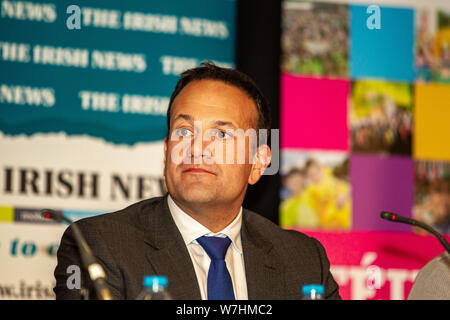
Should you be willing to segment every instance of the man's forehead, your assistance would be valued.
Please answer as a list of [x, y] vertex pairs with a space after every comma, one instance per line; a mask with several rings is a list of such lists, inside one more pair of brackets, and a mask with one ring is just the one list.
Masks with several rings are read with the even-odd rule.
[[[238, 126], [252, 122], [257, 123], [258, 113], [254, 101], [241, 89], [217, 80], [196, 80], [186, 86], [175, 99], [173, 105], [171, 115], [171, 121], [174, 121], [182, 115], [186, 115], [192, 118], [192, 120], [220, 120], [226, 122], [232, 122]], [[188, 120], [186, 116], [184, 120]]]
[[238, 127], [237, 123], [231, 119], [225, 118], [218, 119], [217, 117], [209, 117], [194, 115], [183, 113], [179, 113], [175, 114], [172, 121], [176, 122], [179, 121], [183, 121], [191, 123], [200, 122], [203, 124], [218, 126], [224, 126], [231, 127], [237, 129]]

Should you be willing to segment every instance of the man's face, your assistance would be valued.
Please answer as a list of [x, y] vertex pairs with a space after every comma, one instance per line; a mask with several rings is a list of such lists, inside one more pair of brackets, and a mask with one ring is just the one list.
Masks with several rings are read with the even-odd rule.
[[[256, 107], [252, 99], [242, 90], [226, 83], [214, 80], [198, 80], [190, 83], [178, 94], [173, 103], [170, 118], [170, 132], [165, 141], [165, 168], [164, 172], [168, 190], [172, 197], [179, 202], [186, 204], [227, 204], [243, 200], [248, 184], [256, 183], [261, 174], [255, 172], [255, 165], [250, 163], [248, 139], [245, 145], [245, 163], [237, 164], [237, 138], [223, 133], [228, 129], [256, 129], [258, 115]], [[230, 150], [234, 161], [225, 161], [225, 157], [230, 155]]]

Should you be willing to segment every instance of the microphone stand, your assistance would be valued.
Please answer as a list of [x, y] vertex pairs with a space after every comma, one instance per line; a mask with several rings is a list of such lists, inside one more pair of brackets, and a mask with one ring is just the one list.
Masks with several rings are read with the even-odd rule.
[[[72, 227], [79, 251], [82, 262], [84, 266], [88, 271], [89, 276], [94, 285], [98, 298], [102, 300], [113, 300], [112, 294], [106, 284], [106, 275], [101, 265], [96, 260], [91, 250], [83, 236], [81, 231], [77, 225], [60, 213], [47, 209], [41, 210], [41, 215], [47, 219], [52, 219], [58, 222], [66, 222]], [[84, 300], [89, 298], [89, 291], [85, 288], [81, 293]]]
[[394, 213], [383, 211], [380, 213], [380, 217], [384, 219], [389, 221], [403, 223], [408, 224], [419, 227], [427, 231], [436, 237], [441, 243], [450, 255], [450, 246], [443, 236], [430, 226], [426, 224], [413, 219], [404, 217]]

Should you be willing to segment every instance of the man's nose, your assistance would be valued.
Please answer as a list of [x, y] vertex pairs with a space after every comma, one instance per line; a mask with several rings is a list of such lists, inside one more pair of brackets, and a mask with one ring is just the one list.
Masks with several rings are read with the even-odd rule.
[[200, 130], [195, 133], [193, 138], [191, 141], [191, 159], [193, 159], [195, 164], [199, 164], [203, 162], [210, 164], [214, 155], [214, 148], [212, 147], [213, 143], [207, 139], [200, 133], [202, 133]]
[[193, 138], [191, 142], [191, 156], [195, 158], [201, 158], [203, 154], [203, 138], [201, 132], [196, 131]]

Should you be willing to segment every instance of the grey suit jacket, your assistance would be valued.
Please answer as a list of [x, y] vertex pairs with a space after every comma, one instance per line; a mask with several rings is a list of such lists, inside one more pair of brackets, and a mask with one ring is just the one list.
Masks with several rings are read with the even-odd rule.
[[[135, 299], [142, 289], [142, 280], [145, 275], [160, 274], [168, 277], [168, 290], [174, 299], [201, 299], [200, 291], [191, 259], [181, 235], [172, 218], [167, 203], [167, 196], [142, 201], [116, 212], [76, 221], [98, 261], [105, 269], [108, 284], [115, 299]], [[315, 239], [295, 231], [284, 230], [260, 215], [244, 209], [241, 234], [249, 300], [284, 299], [302, 299], [301, 289], [304, 284], [322, 283], [325, 288], [325, 299], [340, 299], [338, 286], [329, 270], [329, 263], [323, 246]], [[67, 268], [71, 265], [78, 265], [81, 269], [81, 287], [90, 287], [87, 272], [82, 266], [71, 226], [64, 233], [57, 253], [58, 263], [54, 273], [56, 280], [54, 291], [57, 299], [80, 299], [80, 291], [76, 289], [68, 289], [66, 282], [71, 273], [67, 273]]]

